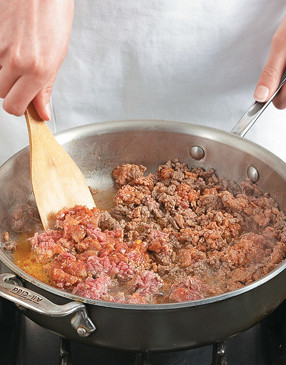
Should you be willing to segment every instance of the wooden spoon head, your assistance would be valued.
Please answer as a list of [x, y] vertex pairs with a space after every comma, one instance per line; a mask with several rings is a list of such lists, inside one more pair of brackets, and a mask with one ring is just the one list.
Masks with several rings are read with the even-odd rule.
[[50, 131], [45, 122], [40, 119], [33, 105], [30, 104], [25, 114], [28, 127], [30, 144], [30, 160], [31, 178], [34, 196], [44, 229], [52, 228], [55, 220], [55, 214], [63, 208], [71, 208], [77, 205], [84, 205], [91, 209], [95, 204], [87, 184], [83, 175], [79, 168], [63, 148], [56, 140]]

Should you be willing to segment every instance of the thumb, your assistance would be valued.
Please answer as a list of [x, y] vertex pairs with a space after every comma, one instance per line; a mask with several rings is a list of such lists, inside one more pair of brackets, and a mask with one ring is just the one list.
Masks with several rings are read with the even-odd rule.
[[284, 62], [284, 57], [281, 57], [281, 51], [278, 49], [273, 47], [270, 54], [269, 58], [259, 78], [256, 89], [254, 95], [255, 100], [259, 102], [264, 102], [268, 101], [275, 91], [278, 86], [284, 70], [285, 65]]
[[40, 90], [33, 100], [33, 104], [39, 115], [41, 119], [47, 121], [51, 119], [51, 115], [50, 100], [51, 95], [55, 78], [51, 79], [42, 90]]

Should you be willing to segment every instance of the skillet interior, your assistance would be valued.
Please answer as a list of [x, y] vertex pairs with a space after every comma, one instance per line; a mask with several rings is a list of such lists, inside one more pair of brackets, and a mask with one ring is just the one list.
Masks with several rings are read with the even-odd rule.
[[[239, 137], [217, 130], [190, 124], [167, 121], [122, 121], [101, 123], [72, 129], [68, 131], [60, 133], [57, 138], [82, 170], [90, 186], [103, 190], [113, 186], [111, 175], [113, 168], [124, 163], [133, 163], [145, 165], [153, 173], [158, 165], [176, 157], [192, 166], [199, 166], [205, 168], [213, 167], [219, 176], [240, 182], [246, 178], [249, 165], [257, 168], [260, 177], [258, 183], [262, 190], [270, 192], [279, 203], [281, 209], [286, 209], [286, 193], [285, 189], [286, 175], [286, 166], [281, 160], [261, 147]], [[9, 231], [9, 217], [16, 204], [23, 203], [33, 200], [32, 191], [29, 174], [29, 150], [25, 148], [5, 163], [0, 169], [0, 184], [1, 188], [0, 205], [0, 232]], [[155, 309], [166, 307], [176, 308], [188, 306], [194, 306], [237, 295], [263, 283], [277, 274], [284, 269], [284, 263], [271, 273], [262, 279], [234, 292], [193, 302], [157, 305], [134, 305], [111, 303], [85, 299], [61, 291], [39, 282], [26, 274], [14, 265], [8, 252], [1, 249], [0, 256], [5, 264], [13, 271], [25, 279], [46, 290], [71, 299], [104, 306]], [[205, 152], [205, 156], [199, 161], [193, 159], [190, 154], [191, 146], [201, 146]]]

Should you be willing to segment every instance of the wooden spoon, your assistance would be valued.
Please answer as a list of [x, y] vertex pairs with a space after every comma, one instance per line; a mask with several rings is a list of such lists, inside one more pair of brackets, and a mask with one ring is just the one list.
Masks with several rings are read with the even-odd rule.
[[55, 221], [55, 213], [64, 208], [71, 208], [77, 205], [84, 205], [90, 208], [95, 207], [95, 204], [87, 184], [83, 175], [75, 163], [63, 148], [56, 140], [43, 120], [38, 115], [32, 103], [26, 109], [25, 115], [28, 128], [30, 145], [30, 166], [32, 186], [35, 199], [43, 226], [45, 230], [52, 228]]

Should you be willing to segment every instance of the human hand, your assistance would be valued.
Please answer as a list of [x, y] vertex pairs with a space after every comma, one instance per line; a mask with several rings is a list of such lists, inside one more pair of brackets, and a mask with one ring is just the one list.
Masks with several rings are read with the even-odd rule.
[[[266, 64], [260, 76], [254, 95], [254, 97], [257, 101], [262, 102], [268, 101], [277, 88], [283, 73], [286, 67], [286, 16], [284, 16], [283, 20], [274, 34], [272, 39], [271, 46], [270, 54]], [[281, 109], [286, 108], [286, 86], [285, 84], [272, 101], [276, 108]]]
[[8, 113], [18, 116], [23, 115], [28, 105], [32, 101], [40, 117], [44, 120], [50, 120], [50, 113], [49, 100], [58, 71], [66, 55], [71, 31], [74, 5], [73, 0], [0, 0], [0, 98], [4, 98], [3, 107]]

